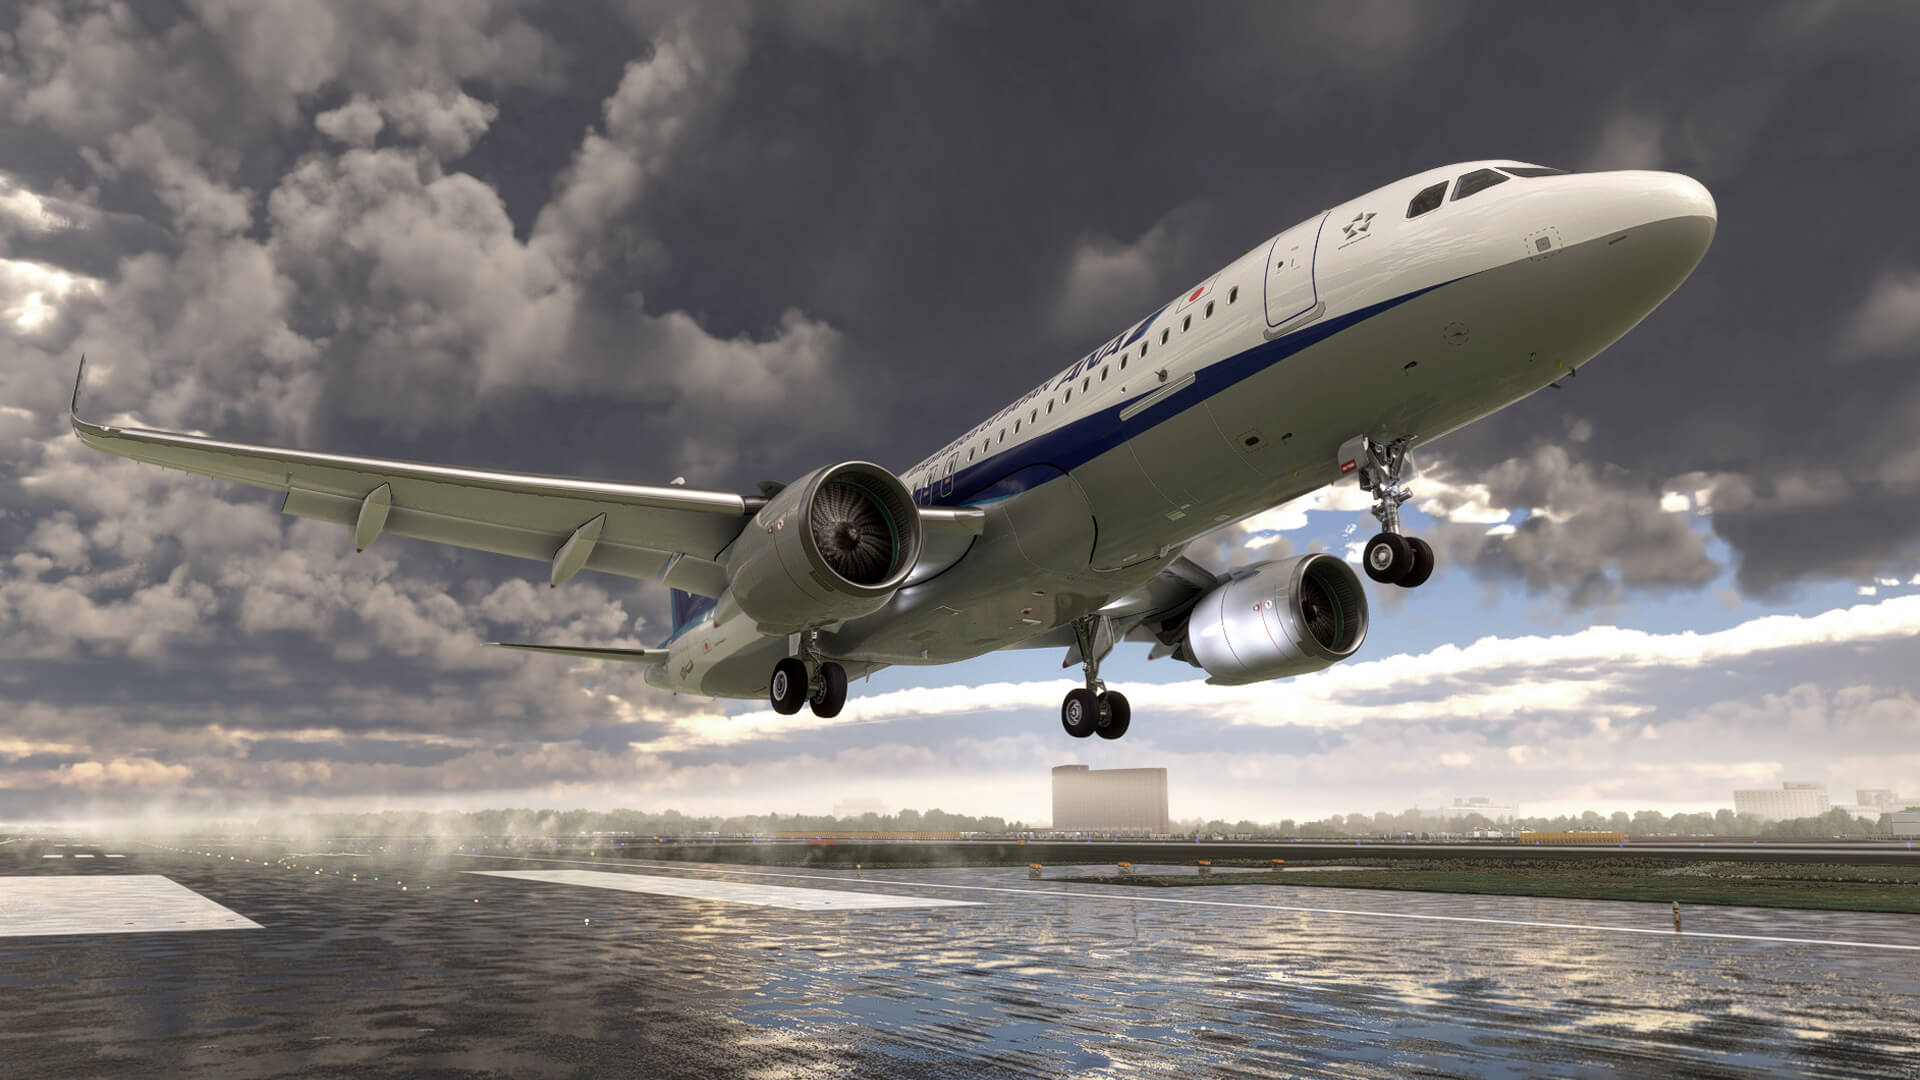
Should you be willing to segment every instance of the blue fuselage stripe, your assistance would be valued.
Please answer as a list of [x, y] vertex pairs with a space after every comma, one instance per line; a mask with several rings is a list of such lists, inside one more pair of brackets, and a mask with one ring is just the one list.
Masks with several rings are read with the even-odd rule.
[[1077, 467], [1121, 445], [1142, 432], [1214, 397], [1277, 363], [1370, 318], [1451, 282], [1445, 282], [1423, 288], [1314, 324], [1272, 341], [1267, 341], [1196, 371], [1194, 383], [1122, 422], [1120, 413], [1146, 395], [1137, 395], [956, 470], [950, 494], [942, 495], [945, 479], [924, 490], [930, 506], [976, 506], [1010, 497]]

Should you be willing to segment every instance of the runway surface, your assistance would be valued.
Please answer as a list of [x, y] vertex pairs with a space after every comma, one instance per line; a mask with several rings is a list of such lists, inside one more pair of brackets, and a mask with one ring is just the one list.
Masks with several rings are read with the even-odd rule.
[[[1664, 905], [1250, 885], [1164, 890], [1027, 881], [1025, 869], [819, 871], [583, 859], [303, 855], [282, 866], [280, 850], [113, 848], [90, 860], [33, 858], [0, 869], [0, 1058], [43, 1078], [185, 1071], [238, 1076], [412, 1074], [723, 1076], [1612, 1076], [1619, 1075], [1911, 1077], [1920, 1054], [1920, 917], [1696, 907], [1677, 936]], [[12, 895], [127, 876], [156, 875], [233, 914], [221, 929], [6, 936]]]

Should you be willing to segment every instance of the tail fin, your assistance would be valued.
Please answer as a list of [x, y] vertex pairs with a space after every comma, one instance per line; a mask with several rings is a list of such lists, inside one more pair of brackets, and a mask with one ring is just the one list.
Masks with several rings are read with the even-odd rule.
[[697, 595], [675, 588], [669, 588], [671, 628], [667, 642], [674, 640], [687, 627], [697, 622], [715, 607], [716, 601], [711, 598]]

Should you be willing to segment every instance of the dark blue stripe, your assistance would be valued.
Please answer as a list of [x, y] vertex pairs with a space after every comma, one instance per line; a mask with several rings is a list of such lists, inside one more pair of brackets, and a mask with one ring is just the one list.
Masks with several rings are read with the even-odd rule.
[[1398, 296], [1260, 344], [1196, 372], [1194, 383], [1122, 423], [1119, 414], [1145, 395], [1135, 396], [956, 470], [952, 495], [938, 494], [945, 481], [937, 480], [927, 491], [933, 506], [967, 505], [1008, 497], [1044, 482], [1035, 467], [1053, 466], [1043, 472], [1048, 479], [1077, 467], [1122, 444], [1137, 435], [1225, 391], [1281, 361], [1366, 320], [1451, 282], [1443, 282]]

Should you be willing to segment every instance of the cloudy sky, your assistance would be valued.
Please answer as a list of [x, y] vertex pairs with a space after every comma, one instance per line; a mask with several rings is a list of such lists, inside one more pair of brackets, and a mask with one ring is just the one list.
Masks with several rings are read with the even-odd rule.
[[[1174, 815], [1267, 819], [1436, 805], [1474, 793], [1542, 812], [1728, 806], [1731, 788], [1802, 779], [1920, 793], [1920, 109], [1920, 10], [1891, 4], [1387, 4], [654, 3], [541, 5], [515, 0], [185, 0], [147, 4], [31, 1], [0, 6], [0, 820], [121, 811], [520, 805], [824, 812], [849, 802], [1046, 818], [1051, 765], [1168, 766]], [[275, 496], [87, 452], [64, 428], [74, 361], [89, 354], [92, 414], [251, 441], [511, 469], [739, 489], [854, 456], [903, 468], [1216, 266], [1319, 209], [1416, 170], [1486, 156], [1580, 169], [1667, 168], [1702, 179], [1721, 208], [1715, 248], [1676, 296], [1580, 375], [1427, 450], [1409, 525], [1442, 553], [1435, 579], [1416, 593], [1375, 590], [1376, 626], [1361, 659], [1316, 676], [1241, 689], [1200, 687], [1195, 670], [1123, 646], [1105, 672], [1135, 703], [1133, 731], [1118, 744], [1063, 736], [1056, 651], [876, 675], [836, 721], [664, 695], [628, 671], [480, 648], [488, 638], [651, 644], [666, 633], [660, 587], [588, 574], [548, 591], [542, 566], [391, 538], [356, 557], [341, 529], [280, 517]], [[1332, 489], [1197, 544], [1191, 554], [1215, 569], [1311, 547], [1343, 552], [1370, 532], [1355, 491]]]

